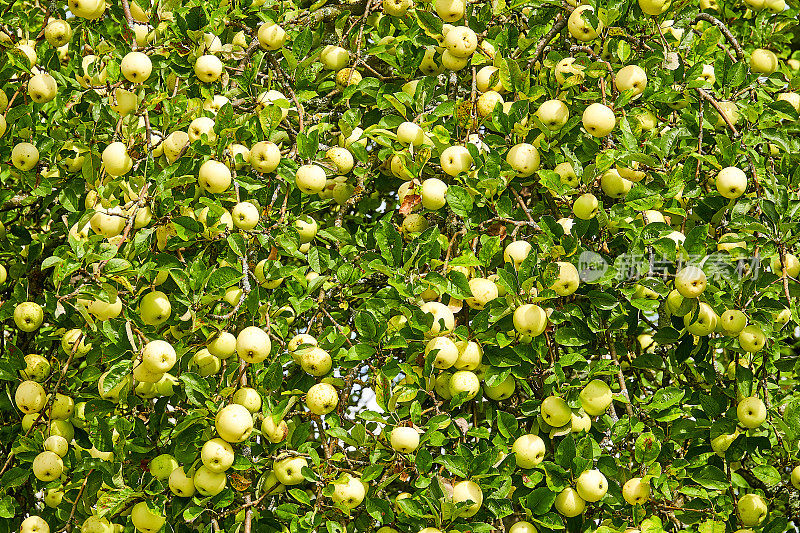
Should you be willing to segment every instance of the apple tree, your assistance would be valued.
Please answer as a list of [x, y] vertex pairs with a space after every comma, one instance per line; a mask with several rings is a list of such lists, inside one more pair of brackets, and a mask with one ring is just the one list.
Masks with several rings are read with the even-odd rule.
[[508, 532], [696, 533], [780, 533], [800, 527], [800, 395], [797, 391], [800, 277], [800, 36], [797, 0], [607, 0], [568, 1], [362, 0], [344, 1], [4, 0], [0, 22], [0, 533]]

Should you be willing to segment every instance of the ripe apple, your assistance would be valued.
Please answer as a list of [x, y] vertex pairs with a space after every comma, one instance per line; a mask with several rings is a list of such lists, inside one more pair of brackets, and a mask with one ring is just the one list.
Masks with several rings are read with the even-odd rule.
[[327, 414], [335, 409], [339, 400], [337, 391], [330, 383], [316, 383], [307, 391], [305, 403], [308, 409], [313, 413], [320, 416]]
[[[644, 69], [637, 65], [627, 65], [618, 71], [615, 77], [615, 85], [620, 92], [631, 90], [631, 100], [637, 99], [645, 90], [647, 83], [647, 75]], [[651, 2], [654, 0], [640, 0], [640, 4], [644, 1]], [[668, 5], [670, 0], [666, 0]]]
[[152, 63], [149, 57], [145, 54], [141, 52], [130, 52], [121, 60], [120, 69], [125, 78], [130, 82], [137, 84], [144, 83], [149, 77], [152, 71]]
[[407, 121], [400, 124], [397, 128], [396, 135], [398, 142], [407, 145], [419, 146], [423, 144], [425, 137], [424, 132], [420, 126], [412, 122]]
[[284, 420], [280, 420], [276, 423], [272, 415], [268, 414], [263, 420], [261, 428], [262, 434], [268, 438], [273, 443], [279, 443], [284, 441], [288, 435], [289, 430], [288, 425]]
[[550, 287], [560, 296], [568, 296], [574, 293], [577, 289], [580, 283], [579, 274], [576, 267], [570, 263], [566, 262], [555, 262], [559, 269], [558, 277]]
[[310, 243], [316, 236], [318, 229], [318, 224], [314, 219], [307, 215], [300, 218], [296, 219], [293, 225], [300, 237], [301, 244]]
[[[584, 111], [582, 118], [582, 122], [586, 130], [593, 136], [598, 138], [607, 136], [614, 128], [616, 124], [616, 118], [612, 109], [601, 103], [596, 102], [589, 105]], [[579, 7], [573, 13], [578, 12]]]
[[650, 487], [649, 482], [645, 481], [640, 477], [635, 477], [630, 479], [623, 485], [622, 490], [623, 497], [628, 504], [633, 505], [640, 505], [644, 503], [649, 499], [651, 490]]
[[43, 447], [45, 451], [49, 451], [57, 454], [58, 456], [63, 458], [67, 453], [69, 449], [69, 442], [63, 436], [57, 435], [50, 435], [43, 443]]
[[261, 141], [251, 146], [249, 160], [251, 165], [256, 172], [266, 173], [270, 173], [276, 170], [279, 165], [281, 158], [280, 148], [275, 144], [269, 141]]
[[425, 75], [436, 76], [442, 73], [445, 67], [441, 63], [441, 58], [437, 62], [436, 49], [434, 46], [427, 46], [421, 63], [418, 69]]
[[716, 178], [716, 187], [718, 192], [724, 197], [730, 199], [735, 199], [743, 195], [746, 191], [748, 182], [746, 174], [738, 168], [730, 166], [725, 168], [720, 171]]
[[163, 151], [164, 155], [170, 163], [175, 162], [186, 146], [190, 141], [188, 133], [180, 130], [171, 133], [163, 140]]
[[510, 527], [507, 531], [510, 533], [537, 533], [537, 530], [534, 525], [529, 522], [525, 521], [519, 521], [510, 526]]
[[44, 37], [50, 45], [57, 48], [69, 43], [72, 37], [73, 33], [72, 29], [66, 20], [58, 19], [51, 19], [45, 28]]
[[71, 397], [57, 392], [52, 402], [50, 408], [50, 420], [67, 420], [72, 416], [74, 408], [74, 401]]
[[[499, 76], [499, 69], [496, 67], [491, 65], [487, 65], [478, 70], [476, 77], [476, 88], [479, 92], [484, 93], [491, 90], [500, 93], [505, 91]], [[495, 80], [493, 84], [491, 83], [493, 78]]]
[[40, 355], [36, 354], [27, 354], [24, 358], [26, 368], [20, 371], [20, 374], [24, 380], [30, 380], [41, 383], [50, 375], [51, 370], [51, 366], [48, 360]]
[[341, 47], [333, 45], [326, 45], [320, 54], [320, 60], [326, 70], [338, 71], [345, 67], [348, 64], [350, 57], [349, 51]]
[[784, 101], [788, 103], [800, 114], [800, 94], [795, 92], [786, 92], [778, 95], [777, 101]]
[[563, 101], [556, 99], [552, 99], [544, 102], [539, 106], [536, 112], [536, 116], [552, 131], [560, 130], [566, 123], [569, 117], [569, 109]]
[[606, 477], [596, 468], [591, 470], [587, 470], [580, 474], [576, 481], [576, 490], [579, 496], [584, 500], [588, 502], [596, 502], [602, 499], [608, 489], [608, 483]]
[[193, 478], [194, 478], [194, 472], [192, 471], [188, 474], [185, 472], [184, 467], [176, 467], [170, 474], [168, 480], [168, 484], [171, 491], [176, 495], [182, 497], [192, 497], [196, 491], [196, 489]]
[[36, 515], [31, 515], [21, 522], [19, 533], [50, 533], [50, 528], [48, 523], [42, 518]]
[[750, 59], [750, 67], [752, 72], [767, 75], [769, 75], [777, 71], [779, 64], [778, 59], [774, 52], [765, 49], [757, 48], [752, 53]]
[[734, 441], [735, 441], [739, 434], [738, 429], [734, 433], [730, 434], [721, 434], [716, 437], [711, 439], [711, 447], [719, 456], [724, 457], [727, 450]]
[[548, 321], [547, 316], [543, 309], [537, 305], [533, 304], [523, 304], [514, 311], [513, 318], [514, 327], [520, 334], [535, 337], [542, 334], [547, 326]]
[[205, 442], [201, 449], [201, 459], [204, 466], [212, 472], [219, 473], [225, 472], [230, 468], [234, 461], [235, 456], [234, 451], [230, 444], [221, 438], [215, 438]]
[[532, 248], [532, 247], [527, 241], [518, 240], [508, 244], [504, 250], [504, 262], [508, 263], [512, 263], [517, 270], [519, 267], [529, 254]]
[[510, 398], [515, 391], [516, 386], [516, 382], [513, 376], [509, 375], [503, 382], [495, 386], [490, 386], [484, 383], [483, 387], [485, 395], [489, 398], [496, 401], [501, 401]]
[[737, 414], [739, 422], [742, 426], [749, 429], [753, 429], [761, 426], [767, 417], [767, 410], [763, 401], [759, 397], [752, 396], [742, 399], [737, 406]]
[[260, 216], [258, 209], [255, 205], [250, 202], [244, 201], [235, 205], [231, 212], [233, 223], [237, 228], [248, 231], [254, 229], [258, 223]]
[[232, 443], [242, 442], [248, 439], [253, 430], [253, 417], [249, 410], [244, 406], [237, 404], [231, 404], [219, 410], [215, 418], [215, 427], [220, 437], [226, 441]]
[[190, 371], [195, 371], [203, 377], [205, 377], [216, 374], [221, 368], [221, 360], [213, 355], [205, 348], [203, 348], [195, 353], [189, 364]]
[[585, 77], [584, 73], [585, 67], [577, 62], [575, 57], [566, 57], [559, 61], [554, 68], [554, 72], [555, 78], [558, 84], [563, 86], [568, 82], [575, 84], [582, 82]]
[[473, 371], [463, 370], [459, 370], [452, 375], [449, 380], [448, 387], [451, 396], [456, 396], [462, 392], [466, 392], [466, 400], [471, 400], [477, 395], [480, 390], [480, 381]]
[[537, 149], [533, 145], [526, 143], [521, 143], [512, 147], [508, 152], [506, 156], [506, 162], [517, 172], [517, 176], [522, 177], [526, 177], [530, 176], [539, 169], [540, 161], [540, 156]]
[[222, 74], [224, 68], [220, 59], [214, 55], [209, 54], [201, 56], [195, 61], [194, 68], [195, 74], [200, 81], [207, 83], [211, 83], [218, 80]]
[[105, 391], [104, 381], [108, 374], [108, 372], [104, 372], [98, 380], [98, 391], [101, 397], [101, 398], [109, 400], [116, 403], [120, 401], [120, 398], [126, 397], [132, 384], [132, 377], [129, 375], [124, 378], [116, 385], [109, 390]]
[[713, 309], [709, 305], [704, 302], [700, 302], [699, 305], [698, 315], [695, 321], [691, 321], [693, 313], [687, 313], [684, 317], [684, 325], [689, 333], [699, 336], [707, 336], [714, 332], [717, 326], [718, 321], [718, 317]]
[[[786, 253], [785, 258], [786, 274], [791, 277], [796, 278], [800, 275], [800, 261], [796, 255], [790, 253]], [[774, 274], [780, 277], [783, 277], [783, 270], [780, 255], [776, 255], [771, 258], [770, 263], [771, 269]]]
[[434, 211], [443, 207], [447, 204], [446, 195], [448, 187], [447, 184], [437, 178], [428, 178], [422, 182], [421, 189], [421, 198], [422, 206], [426, 209]]
[[299, 166], [295, 176], [296, 184], [301, 191], [305, 194], [315, 194], [319, 193], [325, 188], [327, 177], [324, 169], [320, 166], [312, 164]]
[[571, 487], [567, 487], [561, 492], [557, 496], [554, 503], [557, 512], [563, 516], [568, 517], [574, 517], [583, 513], [586, 507], [586, 503], [576, 490]]
[[22, 382], [17, 388], [15, 395], [15, 404], [20, 411], [27, 414], [40, 412], [47, 402], [47, 396], [42, 386], [34, 381], [28, 380]]
[[760, 351], [765, 347], [766, 341], [766, 336], [757, 325], [750, 325], [743, 328], [738, 335], [739, 343], [743, 350], [750, 353], [756, 353]]
[[465, 0], [434, 0], [434, 8], [437, 14], [443, 21], [448, 23], [457, 21], [463, 18], [465, 14], [466, 4]]
[[[141, 300], [139, 306], [139, 311], [140, 317], [145, 324], [150, 325], [157, 326], [163, 323], [171, 316], [171, 305], [166, 294], [161, 291], [154, 290], [144, 295]], [[161, 348], [161, 344], [155, 344]]]
[[477, 49], [478, 41], [477, 36], [473, 30], [466, 26], [459, 26], [450, 29], [444, 37], [443, 45], [450, 54], [457, 58], [468, 58]]
[[39, 161], [39, 153], [37, 148], [32, 144], [28, 142], [19, 142], [13, 148], [11, 154], [11, 160], [14, 167], [22, 171], [27, 171], [33, 169]]
[[800, 466], [796, 466], [792, 471], [790, 476], [790, 480], [792, 485], [795, 489], [800, 489]]
[[598, 416], [604, 413], [612, 403], [612, 392], [609, 386], [603, 381], [595, 379], [587, 384], [583, 389], [580, 394], [581, 405], [586, 413], [591, 416]]
[[390, 443], [393, 450], [402, 453], [413, 453], [419, 446], [420, 440], [420, 436], [417, 430], [411, 427], [397, 427], [392, 430], [390, 437]]
[[432, 301], [426, 302], [420, 306], [421, 312], [433, 315], [433, 323], [426, 335], [430, 337], [441, 334], [445, 334], [450, 331], [455, 327], [455, 318], [452, 310], [445, 305], [439, 302]]
[[288, 35], [281, 26], [271, 22], [265, 22], [259, 26], [257, 35], [260, 47], [265, 50], [278, 50], [285, 44], [288, 39]]
[[657, 16], [662, 14], [670, 8], [671, 4], [671, 0], [638, 0], [638, 3], [642, 11], [646, 14], [652, 16]]
[[148, 465], [148, 470], [153, 477], [162, 481], [169, 479], [174, 470], [179, 468], [178, 463], [172, 455], [168, 454], [160, 454], [150, 461]]
[[594, 13], [594, 8], [589, 5], [580, 5], [569, 16], [567, 25], [570, 35], [577, 40], [585, 42], [593, 40], [598, 37], [598, 33], [603, 29], [602, 23], [598, 21], [598, 25], [595, 29], [589, 22], [584, 16], [584, 12], [589, 12]]
[[354, 168], [354, 159], [352, 153], [347, 148], [335, 146], [327, 150], [326, 156], [335, 166], [338, 174], [343, 175], [348, 173]]
[[298, 456], [284, 456], [276, 459], [273, 465], [273, 471], [279, 482], [283, 485], [290, 486], [299, 484], [303, 482], [304, 478], [302, 474], [302, 469], [308, 467], [308, 463], [305, 458]]
[[166, 522], [166, 518], [160, 514], [150, 509], [145, 501], [141, 501], [133, 506], [130, 517], [132, 523], [137, 531], [141, 533], [158, 533], [162, 528]]
[[573, 214], [578, 218], [584, 220], [589, 220], [595, 217], [599, 209], [599, 203], [596, 197], [590, 193], [585, 193], [576, 199], [572, 206]]
[[264, 361], [268, 356], [271, 350], [271, 342], [268, 334], [262, 329], [255, 326], [249, 326], [240, 332], [236, 341], [236, 351], [240, 358], [248, 362], [253, 363]]
[[52, 101], [56, 96], [58, 89], [55, 79], [48, 72], [41, 72], [31, 77], [28, 83], [28, 95], [35, 103], [42, 104]]
[[761, 524], [767, 516], [768, 512], [767, 504], [763, 497], [757, 494], [744, 494], [737, 502], [737, 511], [742, 524], [747, 527], [757, 526]]
[[459, 516], [467, 518], [475, 515], [479, 510], [483, 502], [483, 494], [481, 489], [477, 483], [469, 480], [457, 482], [453, 487], [453, 503], [458, 504], [464, 502], [472, 502], [465, 507], [459, 512]]
[[344, 474], [341, 479], [334, 483], [334, 491], [331, 498], [334, 502], [343, 506], [348, 509], [353, 509], [362, 503], [366, 494], [367, 489], [367, 485], [358, 477], [353, 476], [349, 474]]
[[197, 492], [204, 496], [215, 496], [221, 492], [225, 487], [227, 483], [227, 477], [225, 473], [213, 472], [203, 465], [198, 468], [193, 477], [193, 482]]
[[702, 269], [691, 265], [683, 268], [676, 273], [674, 282], [675, 288], [684, 298], [696, 298], [702, 294], [707, 285], [707, 279], [705, 274]]
[[213, 145], [216, 141], [217, 136], [214, 130], [215, 123], [213, 119], [204, 115], [193, 120], [190, 124], [187, 130], [188, 139], [192, 142], [199, 140], [202, 140], [203, 135], [205, 135], [208, 143]]
[[80, 533], [116, 533], [115, 525], [109, 522], [107, 518], [102, 518], [95, 515], [90, 515], [83, 523], [80, 530]]
[[232, 178], [230, 169], [223, 163], [213, 160], [208, 160], [201, 165], [198, 175], [198, 182], [201, 189], [213, 194], [218, 194], [227, 190], [231, 184]]
[[571, 422], [572, 412], [565, 400], [557, 396], [551, 395], [543, 400], [541, 406], [541, 416], [547, 424], [555, 428], [559, 428]]
[[461, 173], [469, 170], [473, 162], [471, 155], [466, 147], [462, 146], [449, 146], [442, 151], [440, 158], [440, 164], [443, 171], [450, 176], [456, 176]]
[[459, 352], [458, 358], [454, 364], [453, 367], [458, 370], [475, 370], [481, 363], [483, 352], [481, 345], [474, 341], [456, 341], [455, 343], [458, 348]]
[[497, 285], [492, 281], [486, 278], [473, 278], [468, 281], [472, 293], [471, 297], [466, 298], [466, 302], [469, 307], [473, 309], [482, 309], [491, 301], [497, 298], [499, 294]]
[[61, 457], [57, 454], [51, 451], [43, 451], [35, 457], [32, 465], [32, 469], [35, 477], [40, 481], [49, 482], [54, 480], [61, 476], [64, 466]]
[[498, 104], [504, 104], [504, 99], [499, 93], [493, 90], [486, 91], [478, 97], [476, 107], [478, 116], [484, 118], [490, 116]]
[[[142, 364], [148, 371], [162, 375], [172, 369], [176, 362], [177, 358], [175, 350], [170, 343], [162, 340], [154, 340], [147, 343], [142, 352]], [[149, 293], [147, 296], [154, 293]]]
[[452, 367], [458, 357], [459, 353], [458, 348], [452, 340], [446, 337], [440, 336], [431, 339], [426, 343], [425, 352], [426, 356], [435, 351], [433, 363], [434, 368], [441, 369], [446, 369]]
[[34, 331], [40, 327], [44, 319], [44, 312], [42, 308], [38, 303], [28, 301], [16, 305], [13, 315], [14, 321], [17, 327], [24, 332], [30, 332]]
[[304, 371], [311, 375], [319, 377], [329, 373], [333, 365], [331, 356], [327, 351], [317, 346], [315, 346], [299, 355], [300, 364]]

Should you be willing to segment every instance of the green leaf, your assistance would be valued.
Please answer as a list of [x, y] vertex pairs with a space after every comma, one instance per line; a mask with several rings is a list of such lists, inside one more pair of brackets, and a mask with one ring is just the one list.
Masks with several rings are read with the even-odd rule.
[[473, 206], [473, 201], [466, 189], [457, 185], [450, 185], [447, 190], [446, 199], [451, 210], [457, 215], [463, 217], [467, 217], [472, 210]]

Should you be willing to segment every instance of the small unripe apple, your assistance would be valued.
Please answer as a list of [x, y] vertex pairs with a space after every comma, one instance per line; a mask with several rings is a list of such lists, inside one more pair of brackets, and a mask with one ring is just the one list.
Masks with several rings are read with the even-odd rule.
[[49, 482], [54, 480], [61, 476], [64, 467], [62, 459], [59, 455], [51, 451], [44, 451], [35, 456], [32, 466], [33, 474], [39, 481]]
[[587, 384], [580, 393], [580, 397], [581, 405], [586, 413], [591, 416], [598, 416], [604, 413], [612, 403], [612, 393], [610, 387], [604, 382], [595, 378]]
[[516, 465], [521, 468], [526, 469], [532, 468], [541, 463], [544, 458], [545, 452], [545, 445], [543, 440], [537, 435], [531, 434], [527, 434], [516, 439], [512, 446], [512, 450], [515, 454]]
[[491, 386], [485, 383], [483, 386], [484, 394], [489, 398], [496, 401], [501, 401], [510, 398], [516, 390], [516, 380], [511, 374], [502, 382], [495, 386]]
[[705, 274], [702, 269], [690, 265], [682, 269], [676, 273], [674, 284], [677, 291], [685, 298], [696, 298], [703, 293], [707, 285], [707, 279]]
[[735, 199], [743, 195], [747, 188], [747, 176], [743, 171], [736, 167], [731, 166], [725, 168], [720, 171], [716, 178], [716, 187], [719, 193], [724, 197], [730, 199]]
[[670, 8], [671, 4], [671, 0], [638, 0], [638, 3], [642, 11], [646, 14], [652, 16], [657, 16], [662, 14]]
[[[785, 253], [785, 260], [786, 274], [791, 277], [796, 278], [800, 275], [800, 261], [796, 255], [789, 253]], [[770, 266], [773, 273], [779, 277], [783, 277], [783, 264], [782, 266], [780, 255], [774, 255], [770, 261]]]
[[574, 293], [578, 288], [580, 281], [579, 274], [576, 267], [570, 263], [566, 262], [557, 262], [556, 264], [559, 268], [558, 278], [556, 279], [551, 287], [559, 296], [568, 296]]
[[766, 336], [757, 325], [750, 325], [743, 328], [738, 335], [739, 343], [743, 350], [750, 353], [756, 353], [762, 350], [766, 344]]
[[162, 454], [157, 456], [149, 462], [148, 469], [151, 475], [157, 479], [162, 480], [160, 481], [168, 480], [173, 471], [179, 467], [178, 463], [172, 455], [168, 454]]

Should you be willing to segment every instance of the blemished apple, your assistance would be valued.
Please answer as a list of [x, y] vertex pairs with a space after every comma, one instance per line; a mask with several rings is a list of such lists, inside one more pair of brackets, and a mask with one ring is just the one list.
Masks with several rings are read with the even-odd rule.
[[231, 404], [220, 409], [215, 418], [215, 427], [217, 432], [222, 439], [231, 443], [236, 443], [243, 442], [248, 439], [253, 430], [253, 416], [247, 408], [238, 404]]
[[750, 353], [756, 353], [762, 350], [766, 344], [766, 336], [762, 330], [756, 325], [748, 325], [741, 330], [738, 336], [739, 343], [743, 350]]
[[213, 194], [218, 194], [227, 190], [230, 186], [232, 179], [231, 171], [224, 163], [213, 160], [208, 160], [201, 165], [198, 174], [198, 183], [201, 189]]
[[473, 30], [467, 26], [459, 26], [453, 28], [445, 34], [443, 44], [448, 52], [457, 58], [468, 58], [477, 49], [478, 41], [477, 36]]
[[537, 305], [533, 304], [523, 304], [514, 311], [513, 318], [514, 327], [520, 334], [535, 337], [542, 334], [546, 328], [548, 322], [547, 315], [543, 309]]
[[25, 369], [20, 371], [21, 377], [26, 380], [31, 380], [40, 383], [44, 381], [50, 374], [51, 370], [51, 366], [48, 360], [43, 356], [36, 354], [26, 354], [24, 360], [26, 365]]
[[650, 487], [649, 482], [640, 477], [634, 477], [625, 482], [622, 488], [623, 497], [628, 504], [633, 505], [640, 505], [645, 503], [650, 497], [651, 488]]
[[[584, 111], [582, 118], [582, 122], [585, 128], [592, 136], [600, 138], [609, 135], [616, 125], [616, 118], [613, 110], [604, 104], [595, 102], [589, 105]], [[577, 8], [573, 14], [578, 11]]]
[[354, 68], [343, 68], [336, 73], [335, 81], [337, 86], [341, 89], [359, 84], [363, 78], [361, 74]]
[[543, 400], [541, 406], [541, 416], [546, 423], [554, 428], [558, 428], [567, 425], [571, 420], [572, 412], [565, 400], [557, 396], [551, 395]]
[[193, 477], [193, 482], [197, 492], [204, 496], [215, 496], [224, 490], [227, 484], [227, 477], [225, 473], [213, 472], [202, 464], [196, 471]]
[[483, 501], [483, 494], [479, 485], [471, 480], [466, 480], [456, 483], [453, 487], [453, 503], [458, 504], [464, 502], [471, 502], [458, 513], [460, 517], [468, 518], [474, 516], [481, 508]]
[[306, 406], [311, 412], [319, 416], [326, 415], [335, 409], [339, 401], [338, 393], [334, 387], [329, 383], [321, 382], [310, 387], [306, 395]]
[[72, 416], [74, 408], [74, 400], [69, 396], [60, 393], [56, 393], [50, 406], [50, 420], [67, 420]]
[[50, 451], [57, 454], [58, 456], [63, 458], [67, 453], [69, 449], [69, 443], [64, 436], [57, 435], [50, 435], [43, 443], [43, 447], [45, 451]]
[[289, 430], [288, 425], [284, 420], [280, 420], [276, 423], [272, 415], [268, 414], [263, 420], [261, 428], [262, 434], [268, 438], [273, 443], [279, 443], [284, 441], [288, 435]]
[[584, 12], [590, 12], [594, 13], [594, 8], [589, 5], [580, 5], [569, 15], [567, 26], [570, 35], [577, 40], [585, 42], [593, 40], [598, 37], [598, 32], [602, 30], [602, 23], [598, 22], [598, 26], [594, 27], [584, 15]]
[[676, 273], [674, 282], [675, 288], [684, 298], [696, 298], [703, 293], [707, 285], [707, 279], [703, 270], [698, 267], [690, 265], [683, 268]]
[[763, 497], [757, 494], [746, 494], [739, 498], [737, 505], [737, 511], [742, 524], [747, 527], [752, 527], [760, 525], [764, 520], [768, 513], [768, 509], [767, 504]]
[[178, 462], [176, 460], [171, 454], [161, 454], [151, 460], [148, 465], [148, 469], [151, 475], [157, 479], [164, 481], [167, 480], [175, 469], [179, 468]]
[[508, 152], [506, 156], [506, 161], [517, 173], [517, 177], [526, 177], [530, 176], [539, 169], [540, 163], [540, 156], [537, 149], [533, 145], [526, 143], [521, 143], [512, 147]]
[[28, 142], [19, 142], [13, 148], [11, 154], [11, 160], [14, 167], [22, 171], [29, 171], [35, 167], [39, 160], [39, 151], [34, 145]]
[[343, 506], [348, 509], [353, 509], [362, 503], [366, 495], [367, 488], [367, 484], [363, 482], [360, 478], [349, 474], [344, 474], [341, 479], [334, 483], [334, 491], [331, 498], [334, 502]]
[[22, 382], [17, 388], [15, 394], [15, 404], [20, 411], [27, 414], [40, 412], [47, 402], [47, 396], [43, 387], [35, 381], [28, 380]]
[[323, 376], [332, 370], [333, 362], [331, 356], [327, 351], [317, 346], [315, 346], [297, 356], [301, 366], [306, 373], [318, 377]]
[[472, 157], [467, 148], [463, 146], [456, 145], [445, 148], [442, 152], [440, 158], [440, 164], [443, 171], [450, 176], [456, 176], [461, 173], [468, 171], [471, 167], [473, 162]]
[[[480, 95], [477, 100], [476, 107], [478, 116], [484, 118], [490, 116], [498, 104], [503, 105], [504, 100], [501, 94], [493, 90], [489, 90]], [[461, 69], [453, 69], [457, 71]]]
[[45, 28], [44, 37], [50, 45], [57, 48], [69, 43], [73, 34], [72, 28], [66, 20], [60, 19], [51, 19]]
[[420, 439], [419, 431], [411, 427], [395, 427], [390, 434], [390, 443], [393, 450], [402, 453], [413, 453], [419, 447]]
[[586, 507], [586, 503], [576, 490], [571, 487], [567, 487], [558, 494], [554, 502], [554, 505], [557, 512], [563, 516], [568, 517], [574, 517], [583, 513]]
[[426, 344], [425, 351], [426, 357], [434, 351], [433, 367], [439, 369], [446, 369], [452, 367], [458, 358], [459, 352], [457, 347], [451, 339], [443, 336], [431, 338]]
[[276, 459], [273, 465], [273, 471], [278, 481], [283, 485], [290, 486], [302, 483], [305, 479], [302, 474], [302, 469], [308, 467], [308, 463], [306, 459], [300, 456], [284, 456]]
[[739, 310], [726, 310], [720, 317], [720, 323], [726, 334], [731, 335], [737, 335], [747, 326], [748, 320], [746, 314]]
[[221, 438], [214, 438], [205, 442], [201, 449], [201, 459], [204, 466], [212, 472], [219, 473], [227, 471], [233, 463], [235, 456], [234, 451], [230, 444]]
[[753, 396], [742, 399], [737, 406], [737, 415], [740, 425], [749, 429], [754, 429], [759, 427], [763, 424], [767, 417], [767, 411], [766, 406], [760, 398]]
[[157, 326], [168, 320], [171, 315], [171, 305], [167, 296], [164, 292], [155, 290], [149, 292], [142, 297], [139, 306], [139, 311], [140, 317], [145, 324], [150, 325]]
[[44, 319], [44, 309], [36, 302], [27, 301], [16, 305], [13, 315], [14, 321], [16, 325], [21, 331], [28, 332], [32, 332], [38, 329], [41, 325]]
[[748, 183], [747, 176], [743, 171], [736, 167], [731, 166], [725, 168], [720, 171], [716, 178], [716, 187], [718, 192], [724, 197], [730, 199], [736, 199], [743, 195], [746, 191]]
[[605, 382], [598, 379], [595, 379], [586, 384], [580, 394], [581, 405], [586, 413], [591, 416], [598, 416], [604, 413], [611, 404], [613, 398], [611, 389]]

